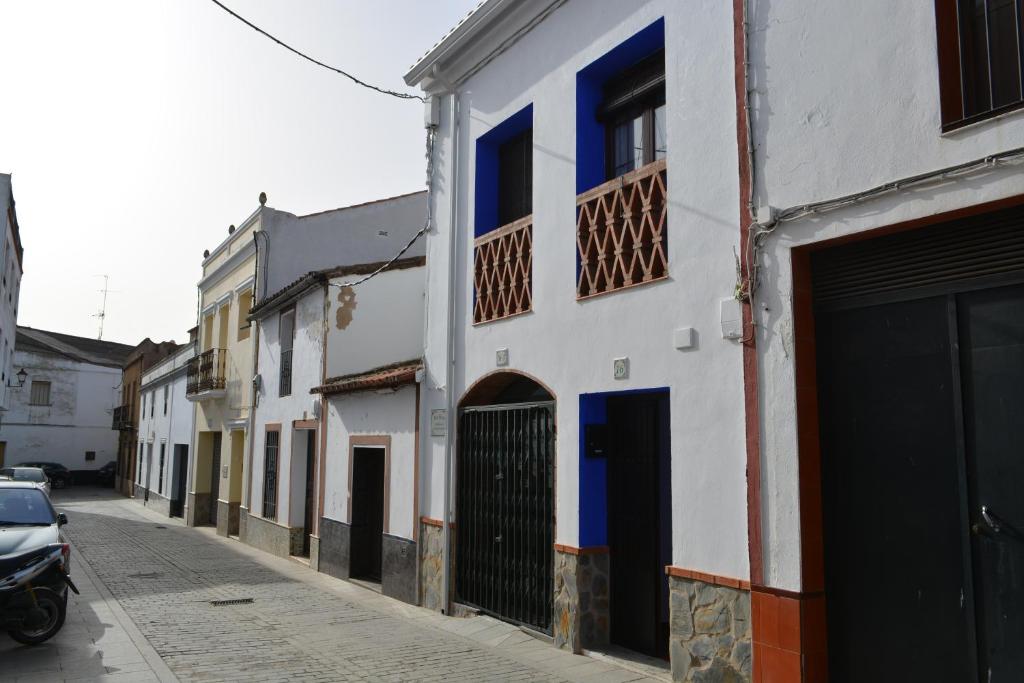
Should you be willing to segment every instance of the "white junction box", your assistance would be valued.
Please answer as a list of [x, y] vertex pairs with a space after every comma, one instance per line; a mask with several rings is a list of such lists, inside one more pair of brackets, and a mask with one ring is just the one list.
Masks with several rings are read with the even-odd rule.
[[691, 349], [695, 347], [697, 338], [696, 331], [691, 327], [676, 328], [673, 332], [673, 344], [675, 348], [680, 350]]

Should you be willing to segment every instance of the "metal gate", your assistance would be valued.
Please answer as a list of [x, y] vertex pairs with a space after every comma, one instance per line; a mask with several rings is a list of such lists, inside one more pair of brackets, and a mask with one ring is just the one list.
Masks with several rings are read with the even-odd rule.
[[459, 601], [504, 619], [530, 625], [547, 633], [551, 631], [553, 587], [554, 402], [466, 408], [460, 411], [457, 470], [456, 565], [456, 596]]

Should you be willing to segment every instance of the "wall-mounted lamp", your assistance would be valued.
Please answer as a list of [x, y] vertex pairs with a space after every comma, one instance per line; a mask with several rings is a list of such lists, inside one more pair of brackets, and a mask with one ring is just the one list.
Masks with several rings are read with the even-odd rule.
[[16, 375], [18, 380], [17, 384], [12, 384], [8, 381], [9, 382], [5, 385], [10, 388], [22, 388], [24, 385], [27, 378], [27, 372], [23, 367]]

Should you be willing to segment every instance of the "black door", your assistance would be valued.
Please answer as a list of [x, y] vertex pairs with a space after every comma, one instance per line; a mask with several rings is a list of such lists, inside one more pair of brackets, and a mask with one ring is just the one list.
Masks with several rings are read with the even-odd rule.
[[460, 412], [457, 465], [456, 594], [458, 600], [505, 619], [526, 624], [546, 632], [551, 630], [553, 591], [553, 554], [554, 404], [544, 403], [467, 408]]
[[144, 486], [144, 501], [149, 502], [150, 483], [153, 455], [153, 444], [149, 444], [147, 448], [145, 464], [145, 470], [142, 479]]
[[383, 448], [355, 447], [353, 451], [353, 478], [350, 575], [354, 577], [380, 581], [384, 511], [384, 486], [385, 452]]
[[172, 492], [170, 511], [171, 516], [182, 517], [184, 504], [187, 494], [188, 452], [188, 445], [176, 444], [174, 447], [174, 469], [175, 473], [174, 488]]
[[670, 563], [670, 517], [667, 509], [669, 448], [668, 393], [653, 393], [609, 397], [607, 402], [609, 447], [607, 470], [608, 536], [610, 559], [610, 636], [613, 643], [653, 656], [668, 658], [668, 587], [664, 567]]
[[316, 505], [315, 484], [315, 468], [316, 464], [315, 451], [315, 436], [316, 432], [310, 430], [305, 431], [307, 443], [306, 458], [305, 504], [304, 517], [303, 548], [303, 556], [308, 557], [310, 550], [310, 537], [313, 529]]
[[209, 524], [216, 526], [217, 522], [218, 510], [219, 487], [221, 476], [221, 433], [216, 431], [213, 435], [213, 443], [211, 459], [210, 482], [211, 497], [210, 501]]
[[1024, 293], [1024, 285], [965, 294], [958, 297], [960, 352], [968, 475], [968, 513], [972, 531], [972, 556], [975, 579], [976, 627], [982, 680], [999, 683], [1024, 679], [1024, 495], [1020, 492], [1024, 477]]
[[816, 312], [821, 431], [829, 666], [832, 681], [914, 680], [1016, 682], [1024, 669], [1024, 535], [1024, 503], [1018, 491], [1024, 479], [1024, 443], [1018, 425], [1024, 423], [1024, 287], [1016, 286]]

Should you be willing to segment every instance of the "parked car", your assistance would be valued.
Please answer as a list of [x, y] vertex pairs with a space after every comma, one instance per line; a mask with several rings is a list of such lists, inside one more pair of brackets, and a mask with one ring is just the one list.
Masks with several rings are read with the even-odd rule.
[[79, 593], [70, 578], [70, 546], [65, 542], [59, 530], [68, 520], [63, 513], [56, 513], [47, 497], [32, 482], [0, 481], [0, 630], [6, 630], [13, 639], [24, 644], [34, 645], [49, 639], [60, 630], [65, 620], [68, 588]]
[[110, 461], [96, 471], [96, 483], [102, 486], [113, 486], [115, 480], [117, 464], [116, 461]]
[[45, 492], [48, 497], [50, 493], [50, 482], [43, 469], [38, 467], [22, 466], [13, 467], [0, 469], [0, 475], [4, 475], [14, 481], [31, 483]]
[[47, 462], [26, 462], [15, 465], [17, 467], [37, 467], [43, 469], [55, 489], [59, 489], [71, 486], [73, 483], [73, 477], [71, 471], [65, 466], [59, 463]]

